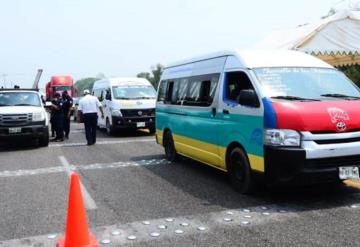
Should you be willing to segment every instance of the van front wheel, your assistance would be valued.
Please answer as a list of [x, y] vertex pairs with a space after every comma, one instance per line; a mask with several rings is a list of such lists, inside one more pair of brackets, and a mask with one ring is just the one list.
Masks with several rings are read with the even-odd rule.
[[110, 123], [109, 119], [106, 119], [106, 133], [109, 137], [110, 136], [114, 134], [114, 130]]
[[175, 148], [173, 138], [171, 132], [172, 131], [167, 131], [164, 136], [164, 143], [165, 155], [167, 160], [172, 162], [177, 160], [178, 156], [178, 155]]
[[228, 172], [230, 181], [233, 187], [239, 192], [243, 194], [250, 194], [255, 192], [256, 186], [248, 159], [246, 155], [242, 149], [237, 147], [232, 150], [229, 155], [228, 162]]

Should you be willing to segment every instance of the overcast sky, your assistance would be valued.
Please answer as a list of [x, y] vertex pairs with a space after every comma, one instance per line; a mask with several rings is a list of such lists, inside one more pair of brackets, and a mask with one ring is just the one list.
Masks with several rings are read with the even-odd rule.
[[19, 84], [23, 87], [31, 86], [38, 68], [45, 69], [40, 82], [42, 88], [52, 75], [72, 75], [75, 80], [95, 76], [100, 72], [109, 77], [116, 76], [134, 76], [139, 72], [149, 70], [150, 66], [157, 63], [166, 64], [170, 62], [204, 53], [233, 48], [250, 48], [274, 30], [298, 25], [317, 20], [328, 13], [329, 9], [338, 3], [338, 0], [303, 0], [299, 1], [279, 0], [266, 1], [254, 0], [246, 1], [240, 0], [47, 0], [0, 0], [0, 86], [6, 81], [9, 87], [11, 82]]

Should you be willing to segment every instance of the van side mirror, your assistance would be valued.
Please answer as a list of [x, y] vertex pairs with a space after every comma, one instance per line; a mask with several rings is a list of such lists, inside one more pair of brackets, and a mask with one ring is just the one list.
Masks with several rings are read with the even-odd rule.
[[107, 100], [111, 100], [111, 94], [108, 92], [107, 91], [105, 98]]
[[245, 89], [247, 90], [241, 90], [239, 96], [239, 104], [241, 105], [253, 107], [259, 107], [260, 105], [258, 98], [254, 90], [250, 89]]

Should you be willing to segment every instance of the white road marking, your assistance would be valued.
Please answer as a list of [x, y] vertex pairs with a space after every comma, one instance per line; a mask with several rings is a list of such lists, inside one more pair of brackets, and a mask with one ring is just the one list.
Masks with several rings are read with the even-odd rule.
[[[79, 170], [91, 170], [106, 169], [110, 169], [130, 167], [146, 166], [157, 165], [163, 165], [171, 163], [164, 159], [149, 159], [151, 160], [131, 161], [123, 162], [123, 161], [108, 163], [96, 163], [85, 165], [73, 165], [69, 166], [72, 171]], [[37, 168], [39, 169], [16, 170], [10, 171], [6, 170], [0, 172], [0, 178], [12, 177], [27, 176], [33, 175], [46, 174], [57, 173], [66, 171], [64, 166], [54, 166], [56, 167]]]
[[[151, 138], [146, 138], [141, 139], [124, 140], [110, 141], [97, 141], [95, 145], [100, 145], [117, 144], [131, 143], [150, 142], [155, 142], [155, 139]], [[65, 147], [82, 146], [86, 146], [86, 143], [84, 142], [80, 142], [82, 143], [64, 143], [54, 144], [50, 144], [49, 147]], [[91, 147], [93, 147], [92, 145]]]
[[[80, 181], [80, 185], [86, 209], [91, 210], [97, 209], [97, 206], [95, 202], [88, 192], [84, 185]], [[60, 156], [58, 157], [64, 168], [69, 177], [71, 176], [71, 174], [75, 169], [75, 167], [70, 166], [69, 162], [67, 160], [64, 156]]]
[[[159, 239], [165, 238], [170, 239], [180, 233], [185, 236], [193, 235], [194, 236], [206, 233], [210, 233], [219, 227], [225, 228], [244, 228], [250, 225], [262, 225], [273, 221], [282, 222], [298, 216], [298, 211], [295, 205], [267, 205], [267, 212], [271, 212], [271, 216], [264, 216], [261, 214], [265, 211], [259, 206], [251, 207], [251, 213], [253, 217], [246, 222], [248, 223], [243, 223], [243, 217], [246, 213], [239, 209], [231, 209], [233, 213], [231, 222], [224, 222], [223, 217], [227, 215], [228, 210], [193, 215], [179, 216], [169, 223], [165, 221], [170, 217], [147, 220], [151, 223], [147, 225], [142, 224], [142, 221], [133, 222], [125, 224], [118, 224], [105, 226], [101, 226], [91, 229], [92, 232], [98, 240], [105, 239], [111, 240], [112, 246], [121, 246], [129, 244], [132, 241], [137, 241], [144, 242], [153, 240], [154, 236], [150, 235], [152, 234], [155, 226], [165, 225], [156, 236]], [[0, 246], [13, 247], [30, 246], [54, 246], [58, 238], [62, 234], [56, 234], [57, 238], [53, 239], [48, 237], [49, 235], [34, 236], [21, 239], [14, 239], [0, 242]], [[187, 222], [186, 226], [181, 225], [181, 222]], [[343, 207], [346, 210], [358, 210], [356, 209], [351, 209]], [[286, 209], [286, 214], [280, 212]], [[136, 236], [131, 238], [128, 236]]]
[[70, 132], [70, 136], [71, 134], [72, 133], [85, 133], [85, 130], [81, 129], [82, 130], [71, 130]]

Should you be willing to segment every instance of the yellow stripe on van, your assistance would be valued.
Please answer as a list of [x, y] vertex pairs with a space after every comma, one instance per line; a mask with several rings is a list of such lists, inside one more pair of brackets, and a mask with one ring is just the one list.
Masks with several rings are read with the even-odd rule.
[[162, 145], [163, 145], [163, 131], [159, 129], [156, 129], [156, 138], [157, 144]]
[[[226, 148], [197, 140], [179, 135], [173, 135], [174, 140], [175, 148], [179, 154], [186, 156], [193, 159], [207, 164], [221, 170], [226, 171], [225, 156], [226, 158]], [[260, 172], [264, 172], [264, 159], [263, 157], [251, 154], [248, 154], [249, 161], [252, 169]], [[157, 129], [156, 133], [157, 139], [158, 144], [163, 145], [163, 131]]]
[[225, 169], [223, 158], [219, 156], [218, 152], [219, 146], [200, 141], [190, 138], [178, 135], [174, 135], [175, 149], [180, 153], [184, 155], [195, 159], [216, 167], [223, 170]]

